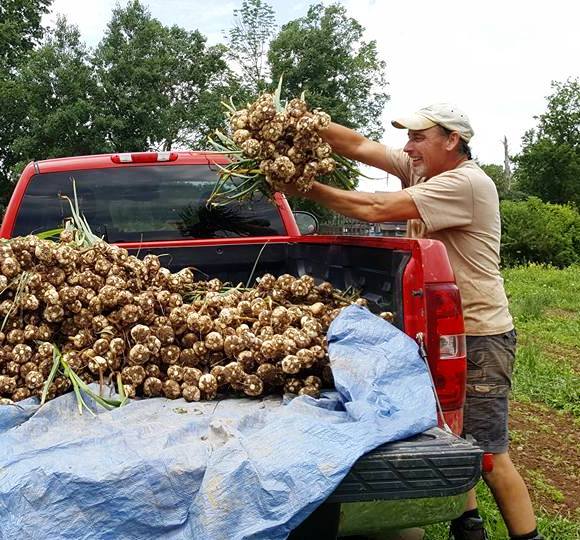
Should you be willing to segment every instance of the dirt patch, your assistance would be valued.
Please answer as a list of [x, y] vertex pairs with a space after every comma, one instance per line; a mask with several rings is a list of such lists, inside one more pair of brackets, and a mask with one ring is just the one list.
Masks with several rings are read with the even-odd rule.
[[533, 403], [512, 402], [510, 416], [510, 454], [516, 466], [526, 481], [536, 509], [543, 507], [549, 514], [559, 514], [574, 519], [580, 518], [580, 423], [567, 413], [559, 412], [544, 406]]
[[557, 318], [572, 319], [576, 318], [578, 314], [576, 310], [570, 309], [566, 309], [555, 307], [551, 307], [553, 308], [546, 309], [544, 312], [545, 315], [552, 318]]
[[552, 343], [545, 347], [544, 351], [548, 356], [556, 361], [560, 361], [563, 360], [568, 365], [569, 365], [574, 372], [580, 374], [580, 347], [566, 346]]

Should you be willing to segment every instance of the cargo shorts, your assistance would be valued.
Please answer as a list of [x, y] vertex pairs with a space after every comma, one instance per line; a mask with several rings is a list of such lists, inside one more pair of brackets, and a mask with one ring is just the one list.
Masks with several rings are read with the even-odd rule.
[[508, 403], [516, 350], [516, 331], [512, 330], [503, 334], [484, 336], [467, 336], [467, 376], [466, 399], [464, 411], [463, 437], [471, 436], [485, 452], [496, 453], [503, 453], [508, 451]]

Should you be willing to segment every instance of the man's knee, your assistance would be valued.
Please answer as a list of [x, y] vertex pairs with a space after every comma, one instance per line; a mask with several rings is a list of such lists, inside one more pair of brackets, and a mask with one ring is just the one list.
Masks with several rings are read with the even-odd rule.
[[483, 472], [482, 476], [485, 482], [489, 485], [494, 483], [498, 480], [506, 480], [512, 478], [514, 474], [520, 476], [512, 461], [507, 451], [503, 453], [495, 454], [493, 456], [493, 469], [489, 472]]

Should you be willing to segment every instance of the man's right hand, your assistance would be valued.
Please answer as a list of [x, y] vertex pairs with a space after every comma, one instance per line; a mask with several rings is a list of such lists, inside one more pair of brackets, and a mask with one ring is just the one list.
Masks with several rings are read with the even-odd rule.
[[280, 191], [286, 195], [286, 196], [297, 197], [306, 197], [306, 194], [298, 190], [295, 183], [290, 183], [288, 184], [282, 184], [280, 187]]

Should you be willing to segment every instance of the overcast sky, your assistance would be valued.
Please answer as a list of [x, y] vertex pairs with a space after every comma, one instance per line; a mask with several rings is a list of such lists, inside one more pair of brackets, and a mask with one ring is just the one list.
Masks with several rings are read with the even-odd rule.
[[[348, 12], [366, 28], [366, 39], [376, 39], [380, 55], [387, 65], [388, 92], [391, 97], [382, 116], [385, 127], [384, 143], [402, 147], [406, 137], [405, 132], [390, 127], [390, 119], [433, 102], [443, 101], [452, 102], [467, 112], [476, 131], [471, 145], [477, 158], [484, 163], [503, 163], [503, 147], [500, 141], [506, 134], [512, 154], [518, 152], [523, 133], [536, 124], [533, 117], [545, 111], [545, 98], [550, 92], [550, 82], [580, 76], [580, 3], [576, 0], [482, 0], [419, 0], [394, 2], [390, 0], [342, 0]], [[176, 24], [188, 29], [197, 29], [207, 36], [210, 43], [223, 42], [223, 31], [231, 27], [234, 9], [241, 7], [241, 0], [216, 1], [186, 0], [141, 0], [155, 17], [167, 25]], [[86, 43], [93, 47], [100, 41], [116, 0], [54, 0], [51, 18], [57, 13], [65, 15], [69, 22], [78, 26]], [[300, 0], [286, 1], [270, 1], [276, 12], [278, 25], [306, 14], [308, 6], [316, 2]], [[385, 180], [365, 183], [368, 189], [384, 189]]]

